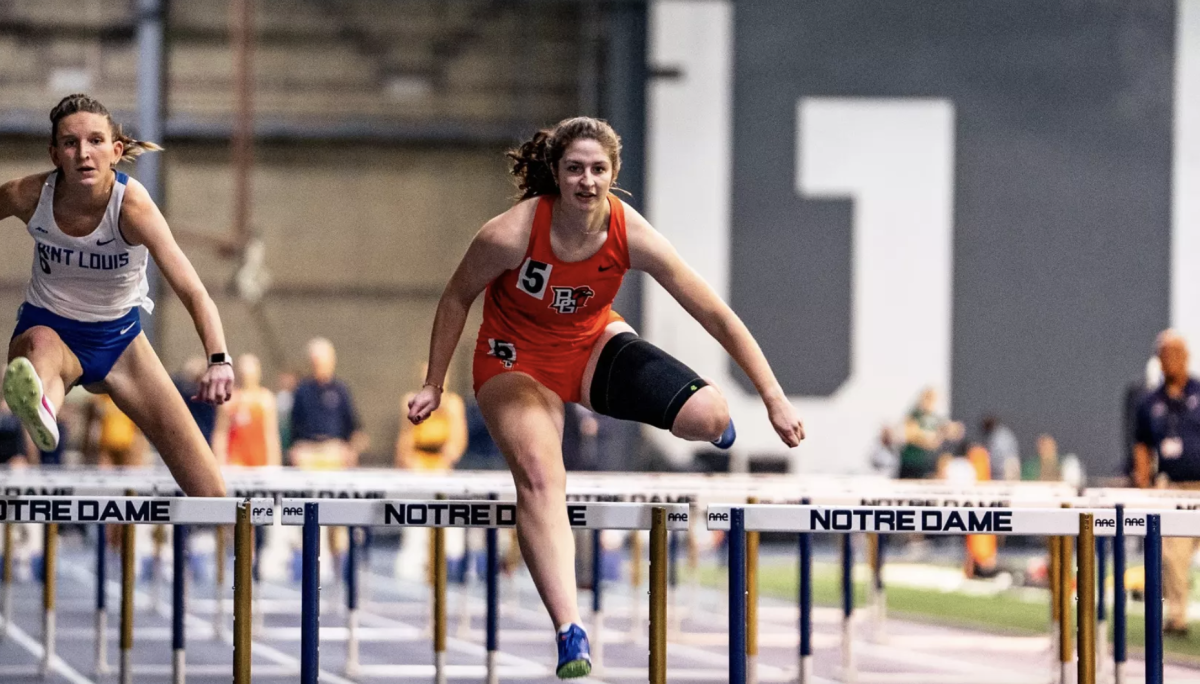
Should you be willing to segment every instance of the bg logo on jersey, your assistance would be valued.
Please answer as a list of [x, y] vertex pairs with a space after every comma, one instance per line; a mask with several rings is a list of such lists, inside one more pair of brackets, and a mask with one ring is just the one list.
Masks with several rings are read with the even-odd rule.
[[561, 314], [571, 314], [584, 307], [589, 300], [596, 295], [589, 286], [567, 287], [556, 287], [552, 288], [554, 297], [550, 306]]

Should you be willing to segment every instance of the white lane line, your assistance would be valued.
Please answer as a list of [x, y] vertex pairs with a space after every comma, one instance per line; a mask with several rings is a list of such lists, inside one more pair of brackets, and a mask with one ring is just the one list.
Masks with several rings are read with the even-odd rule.
[[[43, 657], [45, 652], [41, 643], [34, 639], [17, 625], [13, 623], [8, 625], [8, 636], [12, 641], [26, 650], [39, 662]], [[73, 684], [96, 684], [93, 680], [87, 678], [56, 656], [51, 661], [51, 669], [60, 674]], [[35, 675], [38, 671], [38, 665], [33, 665], [26, 669], [20, 672], [27, 675]], [[12, 674], [16, 674], [18, 670], [14, 669]]]
[[[258, 641], [252, 641], [251, 652], [288, 668], [290, 672], [298, 674], [300, 670], [300, 660]], [[95, 585], [96, 578], [94, 572], [86, 568], [67, 564], [60, 572], [66, 572], [77, 580]], [[319, 679], [330, 684], [356, 684], [355, 682], [340, 677], [323, 669], [318, 669]], [[211, 636], [211, 622], [190, 614], [185, 615], [188, 624], [200, 627], [207, 626]], [[150, 603], [150, 597], [141, 590], [135, 588], [135, 604], [140, 597], [146, 603]], [[120, 591], [121, 586], [118, 580], [109, 580], [106, 585], [110, 591]], [[222, 640], [225, 644], [233, 646], [232, 630], [227, 629]], [[84, 679], [80, 684], [95, 684]], [[189, 626], [189, 634], [193, 633]]]

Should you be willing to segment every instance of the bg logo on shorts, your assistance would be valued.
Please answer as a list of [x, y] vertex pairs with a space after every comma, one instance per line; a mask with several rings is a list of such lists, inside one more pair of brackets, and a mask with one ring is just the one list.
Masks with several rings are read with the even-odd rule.
[[551, 307], [561, 314], [572, 314], [584, 307], [591, 298], [595, 296], [595, 292], [588, 286], [568, 287], [556, 287], [552, 287], [554, 296]]

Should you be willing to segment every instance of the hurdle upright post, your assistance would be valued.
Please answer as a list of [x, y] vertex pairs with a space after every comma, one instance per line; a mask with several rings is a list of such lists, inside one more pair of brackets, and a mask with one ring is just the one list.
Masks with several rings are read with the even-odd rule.
[[730, 510], [730, 529], [728, 535], [729, 611], [728, 623], [729, 629], [729, 684], [746, 684], [746, 540], [744, 519], [745, 509], [735, 507]]
[[12, 584], [13, 564], [12, 560], [13, 550], [13, 528], [11, 523], [5, 523], [3, 534], [3, 563], [2, 580], [3, 588], [0, 597], [3, 601], [3, 626], [0, 630], [0, 641], [7, 637], [12, 613]]
[[96, 561], [95, 630], [96, 634], [95, 645], [95, 661], [94, 670], [96, 675], [104, 675], [110, 673], [110, 668], [107, 659], [107, 634], [108, 618], [106, 605], [107, 601], [107, 547], [108, 543], [105, 524], [96, 524], [97, 536]]
[[669, 632], [676, 633], [682, 631], [682, 613], [677, 608], [679, 593], [678, 589], [680, 532], [668, 531], [668, 585], [670, 589], [668, 599], [670, 603], [670, 619]]
[[[812, 534], [803, 531], [799, 536], [799, 648], [799, 684], [809, 684], [813, 681], [812, 660], [813, 651], [812, 646]], [[810, 498], [804, 498], [801, 503], [808, 506], [811, 502]]]
[[254, 532], [251, 523], [251, 505], [249, 501], [238, 502], [234, 542], [234, 624], [233, 628], [234, 644], [234, 684], [251, 684], [252, 604], [252, 568]]
[[133, 678], [131, 658], [133, 641], [134, 593], [136, 578], [135, 552], [136, 548], [136, 527], [130, 523], [122, 527], [122, 594], [119, 654], [119, 677], [121, 684], [132, 684]]
[[1126, 659], [1126, 593], [1125, 580], [1126, 558], [1124, 522], [1124, 506], [1118, 503], [1115, 507], [1116, 515], [1116, 533], [1113, 540], [1114, 586], [1113, 604], [1114, 636], [1113, 652], [1114, 662], [1114, 684], [1121, 684], [1125, 683], [1124, 670]]
[[1090, 513], [1081, 513], [1079, 517], [1079, 534], [1077, 538], [1078, 551], [1077, 592], [1077, 633], [1079, 658], [1077, 668], [1077, 684], [1095, 684], [1096, 678], [1096, 549], [1094, 533], [1094, 515]]
[[[758, 570], [760, 533], [756, 531], [747, 531], [746, 536], [746, 587], [747, 591], [746, 630], [747, 681], [751, 684], [757, 683], [758, 648]], [[746, 501], [750, 504], [756, 504], [759, 500], [755, 497], [749, 497]]]
[[183, 684], [186, 678], [185, 625], [186, 609], [186, 578], [188, 526], [178, 525], [173, 528], [172, 587], [172, 620], [173, 684]]
[[[491, 527], [486, 530], [486, 594], [487, 598], [486, 627], [486, 662], [487, 684], [499, 684], [499, 678], [497, 665], [499, 616], [499, 591], [498, 580], [499, 568], [498, 529]], [[487, 497], [494, 502], [499, 497], [494, 492]]]
[[304, 519], [302, 535], [302, 588], [301, 645], [301, 684], [317, 684], [319, 673], [320, 558], [319, 504], [314, 502], [305, 502], [304, 507]]
[[591, 532], [592, 599], [592, 630], [591, 640], [593, 672], [599, 674], [603, 667], [604, 621], [602, 584], [603, 580], [603, 549], [602, 538], [603, 530], [597, 529]]
[[652, 522], [650, 544], [650, 599], [649, 680], [650, 684], [666, 684], [667, 669], [666, 665], [667, 647], [667, 618], [668, 568], [667, 513], [664, 507], [654, 507], [652, 511]]
[[358, 545], [355, 534], [356, 528], [349, 526], [346, 560], [346, 592], [347, 626], [346, 659], [344, 670], [347, 677], [356, 677], [361, 669], [359, 659], [359, 639], [358, 628], [359, 624], [358, 605]]
[[1060, 673], [1059, 658], [1060, 647], [1059, 642], [1063, 638], [1059, 615], [1060, 606], [1059, 593], [1061, 586], [1060, 574], [1061, 558], [1061, 536], [1051, 536], [1047, 538], [1048, 552], [1048, 581], [1050, 592], [1051, 642], [1051, 660], [1053, 664], [1053, 675], [1056, 679]]
[[1161, 520], [1160, 514], [1148, 514], [1146, 523], [1145, 556], [1145, 684], [1163, 684], [1163, 640], [1162, 636], [1163, 618], [1163, 592]]
[[434, 572], [434, 648], [435, 684], [446, 684], [447, 678], [446, 667], [446, 642], [447, 638], [446, 613], [446, 602], [447, 574], [445, 548], [445, 530], [441, 527], [435, 527], [432, 532], [434, 554], [431, 559]]
[[43, 655], [40, 667], [41, 676], [46, 677], [49, 673], [54, 659], [56, 635], [56, 570], [58, 527], [57, 523], [48, 523], [43, 526], [44, 539], [43, 558]]
[[[1071, 631], [1071, 619], [1072, 613], [1071, 606], [1073, 595], [1073, 574], [1071, 570], [1073, 563], [1073, 545], [1071, 537], [1062, 535], [1059, 539], [1059, 589], [1058, 596], [1059, 604], [1058, 608], [1059, 622], [1059, 683], [1065, 684], [1069, 682], [1070, 665], [1074, 655], [1073, 641], [1070, 637]], [[1064, 503], [1061, 508], [1070, 508], [1069, 504]]]
[[1097, 585], [1096, 636], [1095, 643], [1096, 653], [1095, 658], [1098, 673], [1103, 671], [1105, 667], [1107, 646], [1107, 623], [1108, 625], [1106, 588], [1107, 572], [1107, 555], [1108, 537], [1096, 537], [1096, 579]]
[[151, 593], [149, 609], [152, 612], [159, 612], [161, 605], [162, 581], [162, 553], [165, 542], [166, 531], [164, 525], [153, 525], [151, 530], [152, 548], [153, 552], [151, 566]]
[[855, 680], [855, 666], [853, 654], [853, 614], [854, 610], [853, 577], [853, 567], [854, 563], [852, 535], [848, 533], [842, 535], [841, 563], [842, 567], [841, 582], [843, 612], [842, 621], [842, 664], [844, 681], [851, 682]]

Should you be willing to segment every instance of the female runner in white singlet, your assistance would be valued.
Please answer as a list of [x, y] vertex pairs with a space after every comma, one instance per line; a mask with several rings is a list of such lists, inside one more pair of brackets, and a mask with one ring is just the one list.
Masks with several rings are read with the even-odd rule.
[[114, 169], [117, 164], [160, 147], [125, 136], [101, 103], [85, 95], [69, 95], [52, 110], [50, 155], [56, 170], [0, 184], [0, 220], [14, 215], [25, 223], [36, 244], [31, 280], [10, 342], [3, 385], [4, 397], [42, 451], [53, 451], [59, 438], [55, 415], [69, 389], [78, 383], [93, 393], [106, 393], [141, 429], [160, 454], [183, 491], [192, 496], [223, 496], [226, 490], [216, 460], [141, 328], [138, 308], [152, 310], [145, 270], [148, 256], [153, 256], [164, 277], [189, 311], [211, 362], [201, 381], [198, 398], [217, 405], [229, 399], [234, 377], [217, 308], [143, 185]]

